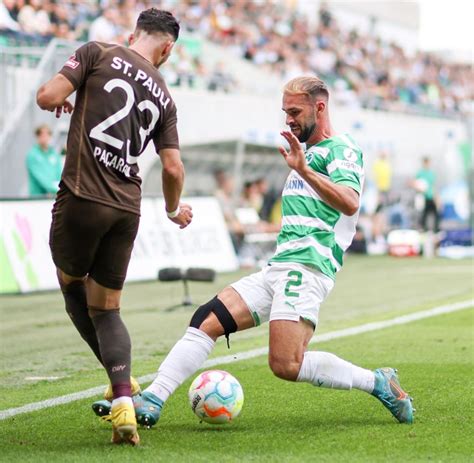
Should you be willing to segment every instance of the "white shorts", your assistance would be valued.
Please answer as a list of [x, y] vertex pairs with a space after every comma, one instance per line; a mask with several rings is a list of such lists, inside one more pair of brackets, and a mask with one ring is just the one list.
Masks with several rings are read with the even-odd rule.
[[260, 271], [243, 278], [231, 285], [239, 294], [247, 305], [254, 319], [257, 326], [265, 322], [275, 320], [286, 320], [297, 321], [301, 318], [310, 322], [316, 327], [318, 323], [319, 308], [334, 286], [334, 280], [318, 271], [297, 263], [273, 263]]

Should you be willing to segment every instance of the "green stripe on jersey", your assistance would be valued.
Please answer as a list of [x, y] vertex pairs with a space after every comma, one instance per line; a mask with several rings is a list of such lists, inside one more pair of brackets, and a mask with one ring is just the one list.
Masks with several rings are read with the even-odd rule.
[[284, 225], [277, 239], [277, 244], [279, 245], [289, 241], [301, 239], [310, 236], [317, 240], [320, 244], [329, 248], [332, 250], [332, 254], [339, 264], [342, 266], [343, 262], [343, 257], [344, 251], [334, 241], [334, 231], [328, 231], [320, 230], [314, 227], [295, 225]]
[[288, 250], [272, 257], [270, 262], [296, 262], [318, 270], [334, 280], [337, 269], [328, 259], [321, 256], [313, 247], [309, 246], [310, 247], [305, 247], [294, 250]]

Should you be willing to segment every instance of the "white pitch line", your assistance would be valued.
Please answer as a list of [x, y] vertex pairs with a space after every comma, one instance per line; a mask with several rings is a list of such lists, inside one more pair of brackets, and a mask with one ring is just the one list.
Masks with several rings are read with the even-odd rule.
[[[451, 313], [457, 311], [469, 308], [474, 306], [474, 299], [436, 307], [423, 311], [416, 312], [406, 315], [396, 317], [388, 320], [369, 323], [345, 329], [330, 332], [313, 337], [310, 343], [319, 343], [378, 330], [394, 326], [406, 324], [415, 321], [443, 314]], [[0, 411], [0, 421], [20, 414], [27, 413], [95, 396], [103, 392], [106, 386], [100, 386], [50, 399], [38, 402], [27, 404], [23, 406]], [[201, 367], [204, 368], [212, 367], [244, 360], [268, 354], [268, 347], [264, 347], [234, 354], [232, 355], [222, 356], [207, 360]], [[152, 373], [138, 378], [139, 383], [147, 382], [154, 379], [157, 373]]]

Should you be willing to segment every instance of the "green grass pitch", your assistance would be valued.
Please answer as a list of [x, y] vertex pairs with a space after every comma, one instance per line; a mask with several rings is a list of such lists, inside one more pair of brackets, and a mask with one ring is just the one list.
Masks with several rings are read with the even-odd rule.
[[[399, 368], [402, 384], [415, 398], [416, 421], [413, 426], [399, 425], [379, 402], [363, 392], [322, 390], [306, 384], [287, 383], [272, 376], [264, 356], [220, 367], [239, 378], [244, 389], [245, 401], [241, 417], [226, 427], [200, 424], [187, 403], [188, 380], [168, 401], [159, 424], [151, 430], [141, 430], [142, 445], [138, 448], [118, 447], [109, 444], [110, 425], [98, 421], [89, 408], [93, 398], [0, 420], [0, 461], [55, 461], [270, 462], [340, 462], [472, 461], [473, 308], [399, 326], [323, 343], [317, 346], [364, 367], [393, 366]], [[0, 410], [83, 390], [106, 382], [105, 375], [68, 320], [59, 291], [34, 295], [0, 297], [0, 332], [2, 359], [0, 378]], [[318, 334], [473, 298], [473, 267], [470, 261], [375, 258], [349, 256], [332, 293], [321, 309]], [[133, 344], [133, 372], [136, 377], [153, 372], [168, 350], [183, 332], [192, 313], [188, 307], [169, 312], [165, 308], [180, 301], [183, 289], [179, 283], [152, 283], [128, 284], [123, 298], [122, 313], [131, 333]], [[223, 340], [219, 342], [213, 357], [267, 345], [268, 326], [264, 326], [232, 336], [230, 353]], [[191, 286], [193, 301], [201, 304], [240, 274], [220, 275], [214, 284], [197, 283]], [[35, 377], [60, 377], [54, 381], [30, 379]]]

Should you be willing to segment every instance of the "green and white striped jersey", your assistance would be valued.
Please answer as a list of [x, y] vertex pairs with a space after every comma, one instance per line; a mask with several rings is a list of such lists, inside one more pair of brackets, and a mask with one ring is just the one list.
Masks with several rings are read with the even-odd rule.
[[[334, 280], [336, 272], [343, 266], [343, 254], [351, 243], [354, 235], [359, 212], [351, 216], [347, 216], [325, 203], [314, 190], [296, 171], [292, 170], [287, 179], [282, 194], [282, 227], [277, 239], [277, 250], [269, 262], [296, 262], [317, 269]], [[332, 137], [308, 148], [305, 152], [307, 163], [312, 169], [335, 183], [351, 187], [360, 194], [363, 186], [364, 176], [362, 151], [348, 134]]]

